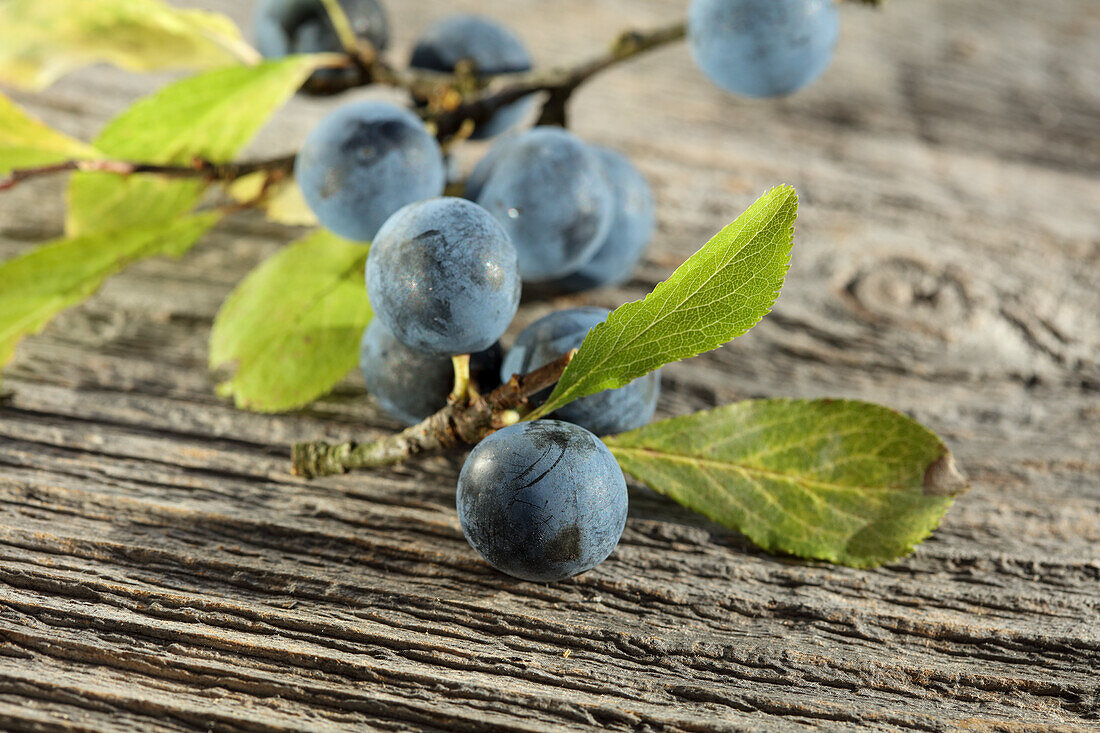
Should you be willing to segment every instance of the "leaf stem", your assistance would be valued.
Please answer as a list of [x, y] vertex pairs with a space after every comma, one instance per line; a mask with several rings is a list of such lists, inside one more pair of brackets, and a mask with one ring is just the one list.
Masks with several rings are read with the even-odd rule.
[[554, 384], [577, 351], [573, 350], [552, 362], [524, 375], [515, 375], [488, 395], [475, 397], [465, 402], [450, 402], [438, 412], [421, 422], [401, 432], [371, 443], [348, 442], [337, 444], [318, 442], [296, 443], [292, 450], [293, 473], [308, 478], [343, 473], [354, 469], [376, 467], [397, 464], [417, 454], [478, 442], [492, 431], [513, 423], [518, 419], [518, 410], [530, 396]]
[[450, 401], [461, 404], [467, 400], [470, 390], [470, 354], [452, 356], [454, 371], [454, 386], [450, 396]]
[[344, 10], [337, 0], [320, 0], [330, 20], [342, 47], [350, 53], [354, 52], [358, 44], [358, 39]]

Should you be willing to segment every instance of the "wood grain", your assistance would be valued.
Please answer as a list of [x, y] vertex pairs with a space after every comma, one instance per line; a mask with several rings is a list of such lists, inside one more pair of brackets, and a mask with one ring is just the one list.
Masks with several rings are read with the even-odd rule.
[[[845, 396], [879, 401], [904, 410], [945, 436], [975, 485], [912, 557], [877, 570], [858, 571], [764, 556], [743, 540], [635, 485], [624, 542], [610, 560], [585, 576], [548, 586], [513, 581], [489, 570], [463, 541], [452, 504], [459, 453], [386, 471], [305, 482], [288, 475], [287, 451], [293, 440], [378, 435], [395, 427], [371, 403], [354, 374], [333, 395], [298, 413], [268, 417], [238, 412], [215, 398], [205, 356], [208, 328], [219, 303], [241, 277], [295, 234], [249, 215], [228, 220], [182, 261], [141, 262], [21, 346], [3, 382], [11, 392], [0, 418], [0, 729], [41, 731], [628, 730], [1096, 730], [1100, 725], [1100, 151], [1100, 6], [1090, 0], [903, 0], [875, 12], [847, 6], [838, 58], [822, 82], [786, 101], [748, 102], [724, 96], [693, 68], [683, 47], [671, 48], [607, 74], [577, 94], [573, 125], [586, 138], [626, 150], [652, 181], [659, 197], [660, 234], [647, 261], [626, 288], [555, 300], [529, 299], [513, 332], [553, 308], [581, 302], [612, 306], [641, 295], [769, 186], [785, 181], [799, 188], [802, 203], [790, 280], [772, 316], [732, 346], [667, 369], [660, 413], [671, 416], [749, 396]], [[676, 0], [464, 0], [451, 6], [485, 12], [516, 26], [542, 62], [582, 57], [627, 23], [643, 26], [673, 19], [684, 7]], [[50, 124], [85, 139], [130, 100], [170, 79], [95, 68], [70, 76], [40, 96], [13, 95]], [[13, 255], [60, 231], [62, 182], [42, 180], [0, 197], [0, 258]], [[297, 98], [252, 145], [257, 156], [291, 151], [330, 101]], [[391, 1], [399, 58], [442, 4]], [[210, 0], [203, 4], [245, 20], [249, 4]], [[482, 148], [460, 154], [469, 167]]]

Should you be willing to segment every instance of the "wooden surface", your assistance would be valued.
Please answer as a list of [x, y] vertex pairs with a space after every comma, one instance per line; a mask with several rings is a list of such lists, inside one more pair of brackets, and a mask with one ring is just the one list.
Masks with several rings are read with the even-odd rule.
[[[723, 95], [693, 68], [683, 47], [670, 48], [601, 77], [574, 100], [574, 126], [586, 138], [625, 149], [652, 180], [659, 198], [660, 233], [648, 261], [625, 290], [526, 304], [517, 326], [566, 303], [616, 304], [641, 295], [769, 185], [796, 184], [803, 200], [790, 279], [772, 317], [726, 349], [667, 369], [660, 412], [669, 416], [749, 396], [850, 396], [883, 402], [908, 412], [944, 436], [975, 484], [916, 555], [878, 570], [860, 571], [772, 558], [641, 487], [632, 487], [630, 519], [620, 547], [608, 562], [580, 578], [548, 586], [517, 582], [489, 570], [463, 541], [452, 503], [459, 456], [437, 457], [390, 471], [305, 482], [287, 475], [287, 449], [295, 439], [378, 435], [393, 427], [371, 404], [354, 374], [330, 398], [292, 415], [241, 414], [215, 398], [205, 363], [207, 330], [218, 305], [240, 277], [294, 234], [251, 216], [228, 221], [181, 262], [151, 261], [135, 266], [21, 346], [3, 381], [13, 395], [0, 416], [0, 729], [86, 731], [571, 730], [698, 731], [746, 729], [1094, 730], [1100, 727], [1100, 147], [1100, 4], [1092, 0], [896, 0], [879, 13], [846, 6], [839, 55], [824, 80], [788, 101], [746, 102]], [[676, 17], [684, 4], [675, 0], [470, 0], [445, 5], [478, 8], [517, 26], [541, 62], [580, 58], [626, 24], [648, 25]], [[16, 96], [54, 126], [87, 137], [131, 99], [168, 79], [96, 69], [76, 74], [38, 97]], [[0, 257], [9, 257], [60, 231], [62, 182], [53, 179], [0, 196]], [[329, 102], [299, 99], [282, 112], [251, 150], [264, 155], [291, 150]], [[400, 50], [444, 3], [390, 1]], [[249, 3], [210, 2], [243, 20]]]

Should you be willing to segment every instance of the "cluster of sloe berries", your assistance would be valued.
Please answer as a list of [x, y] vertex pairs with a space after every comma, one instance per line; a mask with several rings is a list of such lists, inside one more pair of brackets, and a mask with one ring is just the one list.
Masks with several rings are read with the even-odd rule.
[[[691, 0], [688, 11], [688, 37], [694, 62], [711, 81], [729, 92], [751, 97], [776, 97], [794, 93], [820, 76], [830, 64], [839, 31], [839, 15], [835, 0]], [[435, 24], [423, 34], [410, 59], [410, 67], [452, 73], [462, 61], [469, 63], [482, 75], [529, 71], [532, 61], [521, 41], [503, 26], [475, 15], [454, 15]], [[340, 52], [342, 47], [321, 0], [260, 0], [252, 24], [258, 50], [266, 57], [273, 58], [298, 53]], [[389, 23], [379, 0], [338, 0], [357, 36], [381, 52], [389, 43]], [[522, 100], [498, 112], [493, 121], [479, 126], [472, 137], [486, 138], [504, 131], [519, 121], [532, 100]], [[328, 69], [316, 72], [314, 78], [336, 80], [339, 74], [355, 72]]]
[[[385, 411], [406, 425], [417, 423], [445, 406], [453, 383], [452, 357], [470, 354], [470, 388], [485, 393], [512, 377], [538, 369], [577, 347], [609, 311], [594, 307], [554, 312], [523, 329], [505, 356], [500, 340], [516, 314], [524, 281], [569, 293], [626, 281], [656, 230], [653, 196], [645, 177], [619, 152], [587, 144], [564, 128], [542, 127], [500, 136], [465, 181], [464, 198], [443, 196], [448, 167], [439, 144], [414, 111], [380, 100], [349, 103], [330, 113], [310, 132], [296, 159], [295, 175], [304, 198], [323, 226], [349, 239], [371, 242], [365, 276], [374, 316], [362, 339], [360, 364], [368, 390]], [[623, 530], [627, 508], [626, 482], [614, 457], [597, 436], [639, 428], [653, 417], [660, 389], [658, 371], [624, 386], [575, 400], [546, 419], [515, 424], [493, 433], [471, 451], [458, 480], [457, 503], [461, 527], [472, 546], [495, 568], [538, 582], [562, 579], [594, 567], [613, 551]], [[687, 21], [693, 56], [706, 74], [726, 89], [758, 97], [785, 94], [805, 84], [825, 70], [838, 26], [832, 0], [693, 0]], [[530, 70], [530, 55], [515, 34], [490, 19], [466, 14], [447, 17], [428, 29], [414, 47], [409, 66], [450, 73], [463, 64], [482, 75]], [[258, 46], [266, 56], [340, 50], [340, 43], [320, 0], [261, 0], [254, 22]], [[385, 14], [377, 0], [339, 0], [357, 35], [382, 50], [390, 34]], [[472, 138], [493, 138], [518, 126], [533, 102], [525, 97], [498, 110], [474, 129]], [[549, 397], [549, 389], [528, 399], [535, 406]]]
[[[518, 250], [500, 222], [482, 206], [462, 198], [438, 197], [405, 205], [386, 220], [374, 238], [367, 261], [366, 280], [375, 316], [362, 341], [361, 366], [369, 392], [397, 419], [413, 424], [446, 404], [452, 356], [470, 354], [471, 383], [479, 390], [490, 390], [502, 380], [547, 363], [580, 343], [589, 328], [605, 318], [607, 311], [584, 309], [555, 313], [525, 329], [502, 363], [499, 341], [518, 309], [521, 284]], [[655, 405], [658, 383], [653, 375], [619, 389], [583, 398], [557, 413], [564, 420], [541, 420], [504, 427], [474, 448], [459, 477], [457, 499], [460, 520], [467, 539], [492, 565], [520, 578], [545, 581], [565, 578], [593, 567], [613, 551], [624, 526], [627, 502], [625, 479], [613, 456], [592, 431], [621, 430], [629, 419], [635, 427], [650, 419]]]

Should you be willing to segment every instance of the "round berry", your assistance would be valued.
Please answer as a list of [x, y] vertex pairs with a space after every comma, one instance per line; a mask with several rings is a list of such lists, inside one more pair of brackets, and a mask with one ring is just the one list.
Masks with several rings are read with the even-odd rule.
[[[493, 20], [474, 14], [456, 14], [441, 19], [427, 29], [415, 46], [410, 61], [410, 67], [449, 73], [455, 71], [460, 62], [468, 62], [478, 76], [529, 71], [532, 66], [530, 55], [521, 40], [507, 28]], [[471, 137], [475, 139], [484, 139], [498, 134], [518, 124], [535, 99], [529, 96], [501, 108], [488, 120], [477, 125]], [[421, 104], [427, 100], [416, 100]]]
[[839, 30], [839, 14], [834, 0], [692, 0], [688, 14], [688, 36], [691, 53], [697, 65], [715, 84], [733, 93], [754, 97], [774, 97], [790, 94], [805, 86], [822, 74], [831, 60]]
[[[649, 422], [655, 411], [660, 391], [660, 372], [654, 371], [619, 388], [606, 390], [577, 399], [556, 411], [553, 416], [581, 426], [599, 435], [623, 432], [641, 427]], [[522, 331], [505, 357], [501, 370], [501, 380], [505, 381], [515, 374], [524, 374], [551, 362], [563, 354], [580, 346], [589, 330], [606, 319], [610, 311], [595, 307], [583, 307], [554, 312], [534, 322]], [[532, 402], [539, 404], [551, 394], [549, 389], [533, 396]]]
[[465, 181], [463, 194], [465, 198], [476, 202], [497, 161], [505, 150], [515, 141], [522, 138], [522, 135], [510, 134], [495, 141], [493, 145], [488, 149], [475, 166]]
[[612, 223], [614, 198], [596, 155], [577, 137], [560, 128], [538, 127], [508, 140], [498, 154], [486, 181], [478, 193], [477, 201], [500, 221], [516, 246], [521, 275], [526, 282], [548, 281], [573, 272], [592, 256], [607, 234]]
[[617, 461], [605, 445], [591, 433], [578, 426], [555, 420], [540, 420], [516, 424], [493, 433], [471, 450], [458, 479], [457, 506], [461, 526], [470, 545], [493, 567], [521, 579], [543, 582], [557, 581], [587, 571], [606, 559], [617, 545], [625, 525], [628, 503], [625, 479]]
[[[386, 413], [405, 425], [413, 425], [430, 416], [445, 406], [454, 383], [454, 368], [450, 357], [427, 354], [406, 347], [377, 319], [373, 319], [364, 333], [360, 348], [360, 367], [368, 391]], [[489, 349], [470, 355], [470, 378], [481, 394], [486, 394], [498, 386], [502, 351], [499, 343], [494, 343]]]
[[575, 272], [555, 282], [556, 289], [567, 292], [576, 292], [605, 286], [622, 284], [628, 280], [652, 238], [656, 227], [654, 200], [651, 189], [645, 178], [624, 155], [608, 148], [592, 147], [599, 157], [611, 186], [615, 198], [614, 219], [608, 234], [592, 257]]
[[[266, 58], [279, 58], [291, 54], [343, 52], [342, 45], [321, 0], [259, 0], [252, 17], [253, 33], [257, 49]], [[338, 0], [358, 38], [369, 42], [379, 51], [388, 45], [389, 29], [386, 14], [378, 0]], [[357, 72], [353, 69], [322, 69], [314, 72], [306, 88], [313, 82], [333, 84], [343, 81], [354, 81]]]
[[373, 238], [387, 218], [404, 205], [442, 194], [445, 181], [443, 158], [438, 143], [427, 131], [418, 117], [408, 110], [386, 102], [367, 100], [345, 105], [328, 114], [308, 135], [296, 159], [295, 172], [303, 197], [322, 225], [339, 235], [354, 240], [367, 241]]
[[479, 206], [461, 198], [442, 197], [410, 204], [397, 212], [382, 226], [369, 251], [366, 270], [367, 288], [375, 317], [382, 321], [403, 344], [418, 351], [445, 356], [478, 352], [491, 346], [504, 333], [518, 309], [521, 286], [515, 250], [506, 233], [494, 219]]

